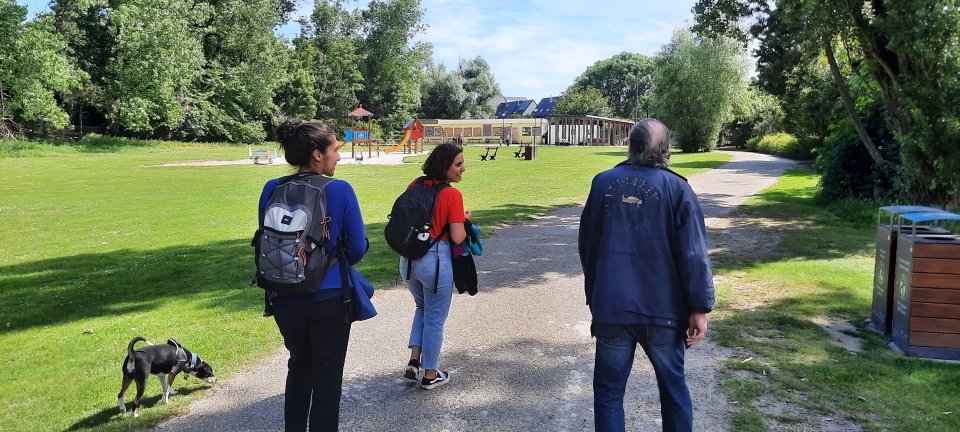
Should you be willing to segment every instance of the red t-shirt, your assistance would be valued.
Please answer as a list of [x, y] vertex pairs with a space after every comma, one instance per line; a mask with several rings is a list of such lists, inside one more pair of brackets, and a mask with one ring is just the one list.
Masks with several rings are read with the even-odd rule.
[[[445, 226], [449, 224], [462, 223], [465, 221], [463, 198], [461, 192], [452, 186], [444, 189], [439, 193], [435, 206], [430, 233], [431, 238], [437, 238], [440, 234]], [[432, 186], [441, 182], [433, 179], [425, 179], [424, 184]], [[443, 235], [442, 240], [449, 240], [449, 229], [448, 233]], [[417, 182], [414, 180], [408, 187], [412, 186]]]

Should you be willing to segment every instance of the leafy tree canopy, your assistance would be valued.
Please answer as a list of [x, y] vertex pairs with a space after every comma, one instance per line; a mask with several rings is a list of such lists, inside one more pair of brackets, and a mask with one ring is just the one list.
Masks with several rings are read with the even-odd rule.
[[658, 52], [655, 58], [655, 72], [652, 110], [655, 117], [664, 122], [671, 131], [683, 152], [708, 151], [717, 144], [722, 123], [731, 118], [734, 106], [747, 96], [747, 72], [748, 62], [745, 50], [742, 45], [730, 38], [700, 38], [687, 29], [679, 29], [673, 33], [671, 41]]
[[612, 111], [606, 99], [598, 89], [591, 87], [583, 88], [572, 88], [563, 93], [554, 108], [553, 112], [558, 115], [589, 115], [605, 117], [611, 117]]
[[57, 99], [79, 86], [84, 74], [75, 69], [64, 54], [66, 43], [54, 30], [52, 18], [47, 14], [29, 22], [25, 22], [27, 9], [10, 0], [0, 0], [0, 139], [13, 137], [16, 122], [25, 122], [45, 128], [63, 128], [68, 122], [68, 115]]
[[610, 58], [599, 61], [587, 68], [583, 74], [576, 78], [572, 87], [582, 89], [589, 87], [597, 89], [607, 101], [614, 117], [634, 119], [635, 110], [639, 106], [639, 118], [649, 117], [650, 111], [650, 98], [653, 85], [653, 63], [646, 56], [637, 53], [623, 52]]

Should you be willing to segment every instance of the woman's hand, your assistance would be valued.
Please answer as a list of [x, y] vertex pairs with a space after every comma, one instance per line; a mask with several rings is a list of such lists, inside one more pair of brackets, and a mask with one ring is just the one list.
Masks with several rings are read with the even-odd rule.
[[472, 222], [472, 212], [469, 210], [465, 210], [464, 213], [465, 219]]

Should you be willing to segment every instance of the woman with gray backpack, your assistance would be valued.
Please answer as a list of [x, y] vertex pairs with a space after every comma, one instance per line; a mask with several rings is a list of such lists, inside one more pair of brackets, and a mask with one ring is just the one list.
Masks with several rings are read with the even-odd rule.
[[[439, 359], [445, 322], [449, 312], [454, 284], [452, 261], [452, 248], [467, 238], [464, 221], [472, 220], [472, 213], [465, 211], [461, 193], [449, 184], [460, 182], [465, 171], [462, 148], [452, 144], [441, 144], [434, 149], [422, 166], [423, 176], [413, 181], [395, 203], [385, 229], [385, 238], [392, 249], [401, 255], [399, 271], [414, 299], [416, 307], [408, 346], [411, 350], [410, 360], [404, 370], [404, 377], [419, 382], [422, 388], [429, 390], [447, 383], [450, 378], [449, 373], [439, 369]], [[423, 209], [433, 209], [427, 213]]]
[[[351, 299], [353, 282], [341, 275], [342, 270], [359, 262], [369, 248], [356, 194], [348, 182], [332, 178], [339, 158], [336, 139], [332, 130], [325, 124], [287, 120], [276, 130], [286, 161], [297, 170], [294, 174], [266, 182], [259, 201], [259, 228], [252, 242], [257, 252], [257, 275], [254, 281], [268, 292], [273, 315], [290, 355], [284, 398], [285, 431], [323, 431], [338, 431], [343, 371], [352, 321], [356, 318]], [[345, 260], [347, 265], [339, 265], [333, 260]]]

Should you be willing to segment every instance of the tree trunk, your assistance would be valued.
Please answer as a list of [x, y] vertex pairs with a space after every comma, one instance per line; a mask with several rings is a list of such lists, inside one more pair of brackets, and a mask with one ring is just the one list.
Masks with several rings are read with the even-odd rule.
[[841, 97], [854, 125], [857, 132], [870, 155], [876, 164], [880, 165], [884, 160], [880, 154], [876, 146], [868, 134], [857, 111], [848, 86], [838, 67], [832, 48], [830, 35], [823, 35], [822, 40], [825, 52], [831, 71], [839, 90]]

